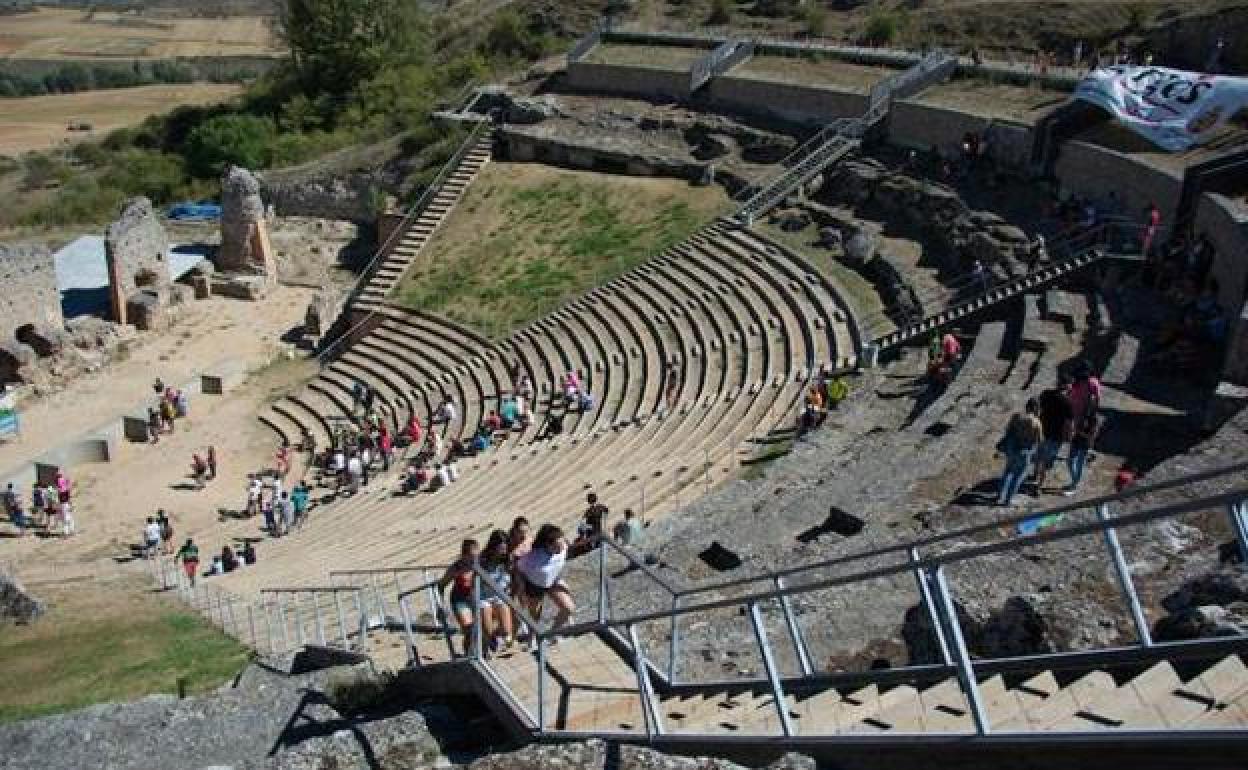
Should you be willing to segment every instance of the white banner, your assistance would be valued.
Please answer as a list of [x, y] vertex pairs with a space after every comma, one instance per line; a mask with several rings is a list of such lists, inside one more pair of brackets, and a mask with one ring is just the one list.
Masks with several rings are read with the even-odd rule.
[[1248, 110], [1248, 78], [1211, 75], [1158, 67], [1138, 66], [1113, 66], [1092, 71], [1077, 86], [1074, 96], [1106, 109], [1125, 125], [1168, 151], [1179, 152], [1210, 140], [1219, 128], [1239, 112]]

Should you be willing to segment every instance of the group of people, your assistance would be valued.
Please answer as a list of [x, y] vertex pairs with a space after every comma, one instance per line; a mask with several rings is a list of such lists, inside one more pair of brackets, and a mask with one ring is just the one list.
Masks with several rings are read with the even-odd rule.
[[[531, 649], [535, 648], [533, 631], [520, 622], [508, 600], [524, 610], [533, 620], [540, 620], [547, 600], [556, 608], [551, 629], [558, 629], [568, 622], [576, 608], [572, 593], [561, 577], [567, 562], [600, 547], [609, 509], [593, 494], [587, 496], [587, 506], [575, 538], [570, 542], [560, 526], [547, 522], [531, 537], [529, 520], [523, 516], [515, 518], [509, 531], [493, 530], [483, 549], [476, 539], [463, 540], [458, 558], [438, 581], [439, 594], [450, 588], [450, 608], [464, 636], [464, 653], [469, 654], [475, 641], [477, 609], [481, 620], [481, 645], [485, 655], [511, 648], [518, 641], [528, 641]], [[637, 545], [644, 531], [644, 524], [629, 509], [613, 529], [614, 538], [623, 545]]]
[[248, 475], [245, 515], [249, 517], [263, 515], [266, 529], [271, 536], [278, 537], [288, 534], [304, 524], [312, 504], [311, 491], [306, 482], [300, 480], [289, 490], [285, 489], [285, 481], [283, 475], [279, 473], [264, 476], [252, 473]]
[[176, 420], [187, 416], [189, 412], [189, 396], [184, 390], [168, 387], [158, 377], [153, 384], [157, 401], [155, 406], [148, 408], [147, 420], [148, 424], [148, 432], [151, 443], [158, 443], [160, 435], [166, 433], [171, 433], [175, 430]]
[[29, 508], [23, 503], [22, 496], [13, 483], [9, 483], [4, 492], [4, 505], [6, 514], [20, 536], [32, 535], [37, 529], [48, 535], [70, 536], [75, 534], [77, 529], [72, 500], [73, 490], [69, 478], [59, 470], [49, 484], [33, 483], [30, 492]]
[[[203, 576], [207, 577], [227, 574], [242, 567], [257, 564], [257, 553], [251, 540], [245, 540], [242, 547], [237, 550], [226, 544], [219, 553], [214, 556]], [[189, 536], [174, 556], [175, 561], [181, 564], [188, 581], [192, 586], [196, 585], [200, 572], [200, 562], [199, 547]]]
[[804, 397], [803, 407], [798, 417], [797, 431], [799, 438], [822, 426], [829, 412], [837, 408], [848, 397], [850, 390], [849, 382], [843, 374], [835, 374], [822, 369], [816, 381], [809, 386]]
[[[1003, 506], [1013, 505], [1016, 496], [1030, 477], [1034, 480], [1035, 495], [1041, 495], [1063, 447], [1067, 446], [1066, 465], [1069, 478], [1061, 493], [1073, 497], [1081, 484], [1094, 444], [1103, 424], [1100, 412], [1102, 386], [1086, 361], [1078, 361], [1071, 375], [1061, 373], [1055, 386], [1028, 400], [1024, 409], [1010, 418], [996, 448], [1005, 458], [1005, 466], [998, 487], [996, 503]], [[1135, 480], [1135, 471], [1128, 461], [1115, 477], [1115, 487], [1119, 492]]]

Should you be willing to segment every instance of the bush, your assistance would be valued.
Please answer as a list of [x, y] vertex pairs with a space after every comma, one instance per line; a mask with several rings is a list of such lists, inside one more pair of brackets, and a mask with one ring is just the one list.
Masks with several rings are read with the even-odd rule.
[[820, 3], [808, 3], [800, 9], [799, 18], [803, 25], [803, 29], [806, 34], [817, 37], [822, 36], [826, 33], [828, 21], [828, 12]]
[[709, 14], [707, 19], [707, 23], [713, 25], [723, 25], [731, 22], [735, 8], [732, 0], [712, 0]]
[[901, 24], [901, 20], [896, 13], [881, 9], [871, 14], [867, 21], [864, 33], [864, 41], [869, 44], [876, 45], [883, 45], [891, 43], [897, 39]]
[[488, 53], [510, 58], [521, 58], [532, 59], [540, 57], [546, 50], [549, 41], [542, 35], [535, 32], [521, 14], [512, 9], [506, 9], [496, 17], [487, 34], [484, 43], [484, 50]]
[[185, 156], [192, 173], [200, 177], [219, 177], [228, 165], [237, 165], [252, 169], [264, 168], [270, 162], [275, 135], [275, 127], [271, 120], [257, 116], [233, 114], [214, 117], [192, 129], [187, 138], [185, 150]]

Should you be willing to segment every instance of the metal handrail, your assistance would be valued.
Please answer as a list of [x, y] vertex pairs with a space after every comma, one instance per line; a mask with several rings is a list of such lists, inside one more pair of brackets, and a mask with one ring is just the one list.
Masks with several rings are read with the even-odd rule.
[[1013, 528], [1023, 522], [1040, 517], [1060, 515], [1092, 507], [1129, 501], [1148, 495], [1215, 479], [1248, 473], [1248, 461], [1168, 481], [1132, 487], [1123, 492], [1065, 504], [1040, 511], [1019, 514], [990, 522], [947, 531], [914, 540], [859, 552], [848, 555], [769, 572], [753, 577], [736, 579], [689, 588], [679, 592], [682, 597], [753, 583], [789, 577], [807, 572], [907, 551], [912, 548], [925, 548], [952, 540], [971, 538], [977, 535], [1006, 528]]
[[[604, 622], [587, 622], [542, 632], [544, 637], [574, 636], [611, 627], [625, 627], [698, 612], [705, 612], [834, 588], [841, 586], [889, 577], [924, 569], [934, 569], [984, 556], [1036, 546], [1091, 534], [1102, 534], [1106, 531], [1204, 510], [1220, 505], [1237, 505], [1248, 499], [1248, 484], [1234, 491], [1160, 508], [1127, 514], [1107, 520], [1102, 519], [988, 544], [973, 546], [949, 553], [923, 557], [916, 561], [865, 570], [847, 575], [823, 579], [775, 590], [758, 592], [682, 606], [678, 610], [646, 612]], [[1002, 522], [994, 522], [990, 527], [996, 529], [1012, 521], [1020, 521], [1046, 516], [1042, 511]], [[1075, 504], [1074, 508], [1088, 508], [1091, 502]], [[900, 548], [910, 547], [914, 544], [906, 544]]]
[[[426, 187], [418, 201], [410, 207], [403, 218], [377, 250], [372, 260], [366, 265], [352, 290], [343, 304], [344, 310], [348, 310], [366, 288], [381, 261], [387, 256], [392, 244], [401, 239], [415, 219], [422, 215], [427, 204], [480, 139], [481, 133], [491, 122], [484, 119], [477, 122], [456, 151], [446, 162], [435, 177]], [[349, 340], [354, 332], [363, 327], [379, 314], [380, 310], [372, 309], [363, 318], [341, 334], [335, 341], [317, 354], [318, 361], [324, 366], [332, 352]]]

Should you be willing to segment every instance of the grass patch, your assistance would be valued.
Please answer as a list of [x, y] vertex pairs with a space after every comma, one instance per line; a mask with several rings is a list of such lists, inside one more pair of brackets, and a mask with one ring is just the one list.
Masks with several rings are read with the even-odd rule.
[[756, 226], [770, 238], [785, 245], [804, 257], [814, 265], [842, 290], [845, 299], [857, 319], [878, 315], [883, 308], [879, 295], [872, 284], [860, 274], [833, 258], [829, 251], [811, 246], [817, 235], [812, 226], [797, 232], [789, 232], [768, 223], [760, 223]]
[[727, 208], [727, 199], [718, 188], [695, 188], [680, 180], [626, 177], [562, 170], [535, 164], [491, 163], [485, 169], [397, 287], [397, 300], [406, 306], [443, 314], [493, 337], [505, 336], [513, 328], [550, 312], [562, 302], [632, 268], [682, 240]]
[[0, 626], [0, 660], [4, 661], [4, 676], [0, 678], [0, 723], [58, 713], [97, 703], [130, 700], [153, 693], [177, 693], [177, 679], [185, 679], [187, 692], [202, 692], [221, 685], [240, 670], [250, 656], [246, 649], [170, 599], [152, 594], [140, 583], [112, 583], [104, 585], [81, 584], [47, 595], [50, 612], [30, 626]]

